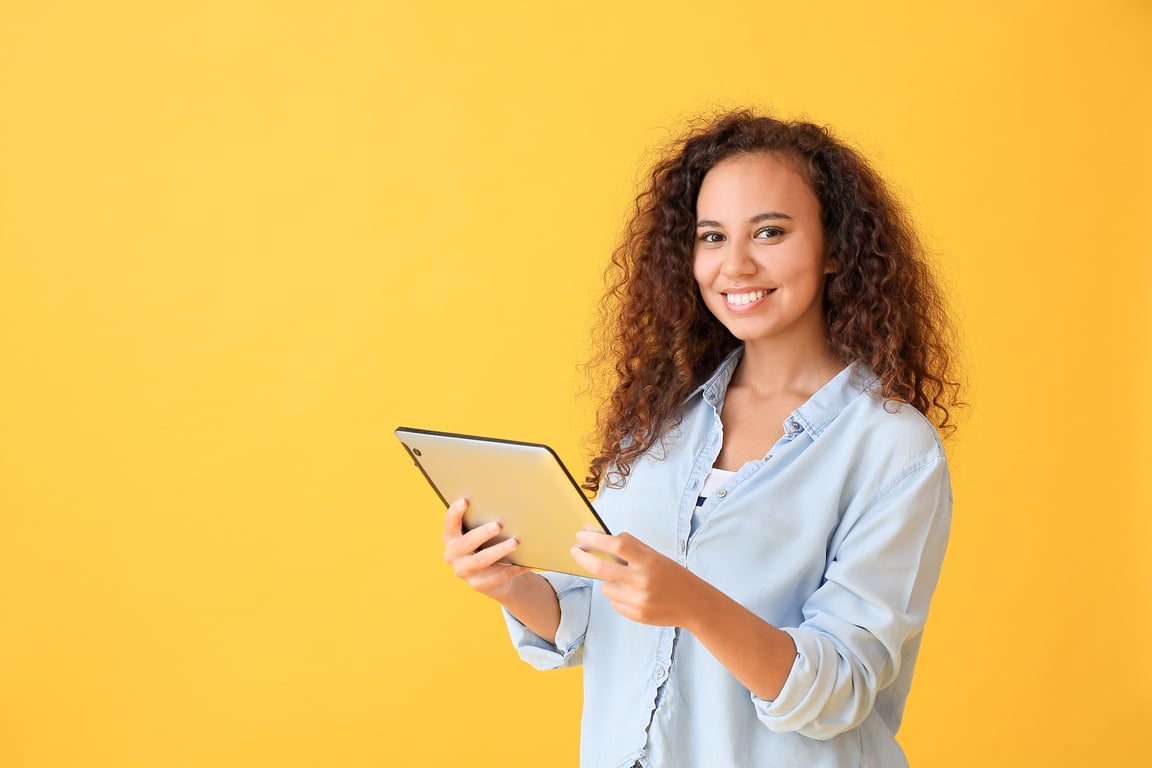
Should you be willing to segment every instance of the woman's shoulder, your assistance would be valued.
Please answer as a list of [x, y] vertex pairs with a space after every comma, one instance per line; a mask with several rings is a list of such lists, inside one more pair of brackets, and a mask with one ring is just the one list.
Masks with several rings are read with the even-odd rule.
[[913, 406], [904, 402], [884, 398], [880, 391], [877, 376], [864, 364], [856, 363], [845, 368], [798, 410], [800, 421], [812, 430], [814, 439], [832, 438], [839, 447], [862, 446], [870, 452], [879, 449], [891, 450], [897, 448], [923, 454], [942, 454], [943, 450], [935, 427]]
[[948, 476], [948, 460], [937, 430], [921, 412], [908, 403], [884, 399], [873, 389], [861, 393], [830, 426], [824, 437], [831, 440], [821, 451], [828, 463], [839, 460], [845, 468], [845, 497], [853, 500], [851, 505], [864, 509], [891, 489], [904, 483]]
[[926, 458], [945, 457], [944, 448], [937, 429], [922, 413], [909, 403], [885, 398], [872, 386], [861, 393], [845, 411], [842, 427], [855, 433], [857, 438], [872, 450], [882, 448], [912, 457], [917, 456]]

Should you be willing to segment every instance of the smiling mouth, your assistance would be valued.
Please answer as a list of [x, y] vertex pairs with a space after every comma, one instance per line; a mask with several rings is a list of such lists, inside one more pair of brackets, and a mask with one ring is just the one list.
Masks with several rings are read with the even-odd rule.
[[739, 293], [728, 293], [724, 294], [726, 300], [729, 305], [738, 306], [743, 306], [758, 301], [774, 291], [766, 290], [761, 290]]

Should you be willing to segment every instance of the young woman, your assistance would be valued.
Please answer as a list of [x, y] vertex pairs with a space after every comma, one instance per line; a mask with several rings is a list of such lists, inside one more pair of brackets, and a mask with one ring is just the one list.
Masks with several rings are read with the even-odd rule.
[[[903, 211], [862, 157], [820, 127], [736, 111], [693, 130], [654, 170], [614, 258], [606, 352], [614, 374], [614, 390], [600, 412], [600, 443], [587, 484], [613, 536], [581, 532], [571, 556], [600, 580], [532, 571], [495, 562], [517, 546], [515, 540], [477, 551], [499, 529], [498, 523], [461, 533], [465, 499], [450, 506], [444, 528], [445, 558], [474, 589], [502, 603], [513, 639], [523, 659], [542, 669], [583, 663], [585, 683], [581, 765], [614, 766], [899, 766], [907, 763], [895, 739], [948, 536], [951, 506], [948, 468], [936, 428], [948, 430], [957, 393], [941, 296]], [[594, 557], [586, 549], [611, 553], [620, 563]]]

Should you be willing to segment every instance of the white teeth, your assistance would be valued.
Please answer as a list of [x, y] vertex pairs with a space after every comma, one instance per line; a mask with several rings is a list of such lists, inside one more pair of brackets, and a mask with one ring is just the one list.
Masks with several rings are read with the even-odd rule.
[[732, 293], [726, 294], [726, 299], [729, 304], [738, 306], [745, 305], [762, 298], [768, 294], [768, 290], [759, 290], [757, 291], [742, 293]]

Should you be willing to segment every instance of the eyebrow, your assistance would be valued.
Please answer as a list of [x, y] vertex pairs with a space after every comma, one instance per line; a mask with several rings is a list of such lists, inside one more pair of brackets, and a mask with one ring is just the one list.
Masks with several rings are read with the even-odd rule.
[[[755, 215], [748, 220], [748, 223], [753, 224], [768, 220], [792, 220], [792, 217], [787, 214], [780, 212], [766, 212]], [[696, 224], [697, 228], [704, 227], [718, 227], [722, 226], [720, 222], [712, 220], [700, 220]]]

